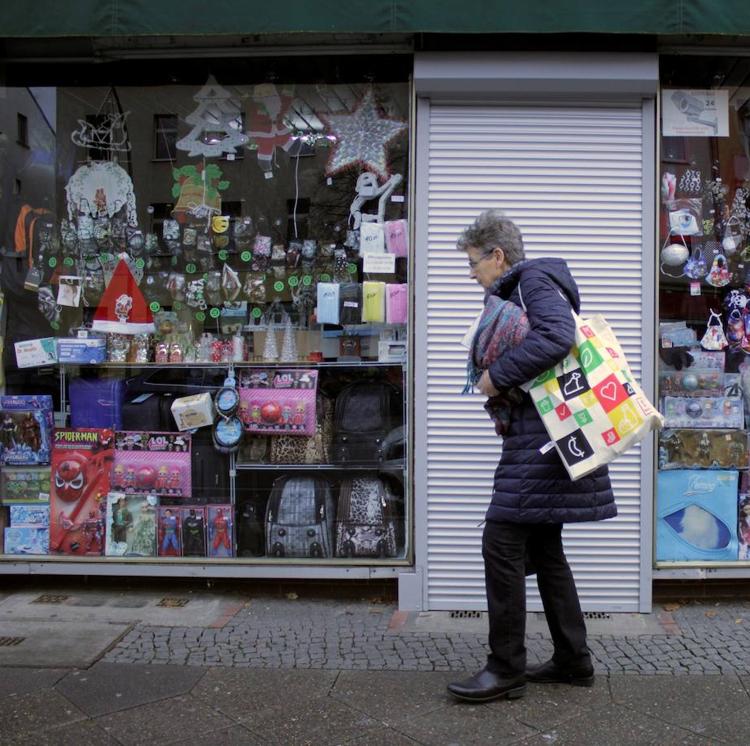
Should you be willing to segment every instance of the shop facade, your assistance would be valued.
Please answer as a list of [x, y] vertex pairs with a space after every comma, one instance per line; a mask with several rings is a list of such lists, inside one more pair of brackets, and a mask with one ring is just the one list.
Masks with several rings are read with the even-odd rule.
[[[481, 307], [481, 296], [454, 247], [457, 236], [481, 209], [499, 206], [520, 224], [530, 257], [553, 254], [567, 259], [582, 291], [584, 314], [604, 313], [618, 335], [634, 374], [667, 418], [667, 429], [611, 466], [620, 515], [611, 521], [567, 527], [564, 536], [584, 607], [590, 611], [647, 611], [657, 579], [750, 576], [742, 525], [747, 454], [744, 406], [744, 243], [748, 235], [743, 57], [734, 51], [680, 46], [656, 37], [654, 8], [616, 27], [539, 29], [609, 35], [529, 44], [504, 27], [504, 46], [480, 36], [487, 52], [466, 52], [471, 37], [455, 38], [396, 13], [386, 29], [376, 8], [333, 41], [308, 32], [304, 43], [273, 23], [257, 38], [219, 36], [214, 20], [194, 37], [148, 37], [131, 18], [79, 47], [96, 50], [102, 64], [90, 66], [72, 42], [31, 53], [9, 38], [3, 70], [2, 187], [5, 388], [0, 423], [5, 550], [0, 573], [397, 580], [403, 609], [459, 610], [484, 608], [480, 538], [488, 487], [501, 448], [477, 396], [463, 396], [465, 352], [458, 343]], [[722, 19], [695, 18], [672, 31], [718, 30]], [[646, 32], [631, 52], [616, 34]], [[183, 23], [152, 17], [152, 34]], [[59, 19], [81, 30], [90, 19]], [[697, 364], [680, 370], [686, 352]]]

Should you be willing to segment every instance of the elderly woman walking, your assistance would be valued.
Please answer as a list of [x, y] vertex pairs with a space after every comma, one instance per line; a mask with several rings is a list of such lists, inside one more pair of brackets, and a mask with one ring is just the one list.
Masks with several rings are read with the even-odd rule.
[[[522, 236], [517, 226], [499, 211], [491, 210], [483, 212], [460, 236], [457, 248], [467, 254], [471, 277], [485, 289], [488, 298], [495, 296], [526, 309], [527, 333], [503, 349], [478, 378], [476, 386], [482, 393], [509, 408], [502, 426], [504, 438], [482, 540], [489, 619], [489, 654], [485, 668], [466, 680], [449, 684], [448, 691], [456, 698], [474, 703], [524, 696], [527, 681], [542, 683], [560, 682], [591, 687], [595, 678], [586, 640], [586, 630], [574, 579], [563, 550], [561, 534], [563, 523], [600, 520], [617, 515], [607, 467], [572, 482], [555, 449], [545, 447], [550, 439], [530, 397], [517, 389], [561, 361], [573, 346], [576, 326], [570, 308], [579, 313], [579, 292], [564, 260], [557, 258], [525, 259]], [[535, 669], [526, 671], [525, 624], [526, 612], [525, 579], [527, 561], [534, 569], [554, 647], [553, 658]]]

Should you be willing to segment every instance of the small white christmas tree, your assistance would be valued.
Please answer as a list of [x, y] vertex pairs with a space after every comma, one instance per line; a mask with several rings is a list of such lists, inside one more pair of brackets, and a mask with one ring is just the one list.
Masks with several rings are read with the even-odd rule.
[[296, 338], [291, 319], [287, 314], [285, 323], [280, 360], [282, 362], [295, 362], [298, 358], [298, 354], [296, 342]]
[[276, 362], [279, 357], [278, 346], [276, 336], [276, 324], [272, 319], [268, 325], [266, 333], [265, 341], [262, 358], [264, 362]]
[[198, 104], [197, 109], [187, 116], [185, 120], [188, 124], [193, 125], [191, 132], [176, 143], [177, 148], [188, 152], [189, 156], [215, 157], [227, 153], [234, 153], [236, 148], [249, 143], [249, 137], [241, 131], [242, 121], [240, 104], [229, 92], [218, 84], [213, 76], [209, 76], [208, 81], [193, 98]]

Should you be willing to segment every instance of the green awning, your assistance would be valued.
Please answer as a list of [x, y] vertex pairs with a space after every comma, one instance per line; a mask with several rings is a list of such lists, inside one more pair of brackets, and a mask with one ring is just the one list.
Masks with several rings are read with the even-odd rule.
[[590, 33], [670, 35], [703, 34], [739, 35], [750, 34], [750, 2], [735, 0], [632, 0], [628, 2], [606, 2], [595, 0], [402, 0], [289, 0], [277, 3], [254, 0], [98, 0], [37, 0], [33, 1], [5, 0], [0, 5], [0, 37], [31, 37], [189, 35], [207, 34], [366, 33], [410, 34], [415, 33]]

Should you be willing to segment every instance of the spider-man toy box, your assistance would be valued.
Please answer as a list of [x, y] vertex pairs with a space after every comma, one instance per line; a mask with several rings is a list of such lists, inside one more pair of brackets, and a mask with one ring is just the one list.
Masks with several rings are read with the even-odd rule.
[[105, 536], [104, 527], [106, 500], [110, 487], [110, 475], [114, 452], [114, 432], [108, 429], [58, 429], [54, 431], [51, 461], [50, 526], [50, 553], [77, 555], [100, 555], [104, 554]]

